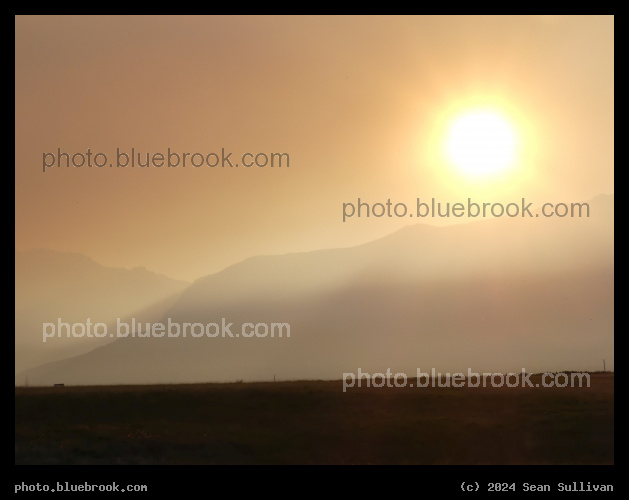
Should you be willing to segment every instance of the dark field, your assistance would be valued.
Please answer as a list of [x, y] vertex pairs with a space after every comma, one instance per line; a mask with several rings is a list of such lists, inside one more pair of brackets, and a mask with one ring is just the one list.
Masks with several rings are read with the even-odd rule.
[[15, 464], [612, 464], [614, 460], [613, 374], [592, 374], [590, 388], [350, 388], [343, 394], [341, 381], [305, 381], [291, 382], [131, 386], [15, 388]]

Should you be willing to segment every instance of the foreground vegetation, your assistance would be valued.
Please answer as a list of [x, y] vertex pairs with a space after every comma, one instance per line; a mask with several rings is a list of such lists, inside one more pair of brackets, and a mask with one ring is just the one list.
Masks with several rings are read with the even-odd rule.
[[426, 464], [613, 464], [614, 417], [613, 374], [592, 374], [590, 388], [394, 388], [352, 388], [343, 393], [341, 381], [312, 381], [182, 385], [15, 388], [15, 464]]

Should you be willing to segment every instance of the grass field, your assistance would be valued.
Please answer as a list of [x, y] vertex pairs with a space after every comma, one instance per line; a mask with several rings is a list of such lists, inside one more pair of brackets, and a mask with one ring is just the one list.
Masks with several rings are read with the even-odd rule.
[[342, 381], [316, 381], [136, 386], [49, 387], [15, 387], [15, 464], [612, 464], [614, 460], [614, 374], [592, 374], [590, 388], [457, 388], [365, 387], [342, 390]]

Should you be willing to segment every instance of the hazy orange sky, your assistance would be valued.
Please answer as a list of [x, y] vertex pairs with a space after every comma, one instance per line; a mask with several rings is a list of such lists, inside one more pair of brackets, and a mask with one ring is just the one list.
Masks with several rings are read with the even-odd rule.
[[[356, 219], [342, 223], [342, 202], [413, 202], [419, 197], [453, 202], [471, 197], [480, 201], [527, 200], [540, 203], [582, 201], [602, 193], [613, 194], [614, 17], [435, 17], [359, 16], [203, 17], [17, 16], [16, 21], [16, 249], [43, 248], [84, 253], [105, 266], [140, 267], [189, 281], [256, 254], [280, 253], [359, 244], [419, 219]], [[469, 106], [495, 105], [509, 114], [523, 135], [522, 168], [506, 180], [478, 184], [450, 174], [435, 154], [444, 120]], [[105, 152], [111, 160], [118, 148], [129, 153], [132, 147], [143, 153], [232, 151], [232, 159], [246, 152], [289, 153], [290, 168], [150, 168], [57, 168], [41, 171], [44, 152]]]

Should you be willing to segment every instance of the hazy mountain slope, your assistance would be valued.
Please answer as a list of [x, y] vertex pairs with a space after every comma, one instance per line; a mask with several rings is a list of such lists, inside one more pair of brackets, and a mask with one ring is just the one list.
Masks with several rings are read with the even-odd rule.
[[590, 219], [494, 219], [444, 227], [417, 224], [370, 243], [352, 248], [252, 258], [194, 282], [162, 317], [177, 322], [221, 323], [222, 317], [233, 323], [232, 332], [239, 333], [241, 323], [284, 322], [291, 324], [291, 338], [200, 338], [122, 339], [78, 357], [27, 371], [31, 383], [137, 383], [252, 379], [293, 378], [340, 378], [343, 372], [370, 371], [413, 371], [418, 367], [453, 371], [469, 369], [481, 371], [599, 369], [604, 356], [613, 368], [613, 196], [601, 196], [591, 201]]
[[175, 280], [138, 268], [132, 270], [107, 268], [80, 254], [58, 252], [50, 250], [32, 250], [15, 253], [15, 313], [16, 371], [37, 364], [85, 352], [111, 339], [65, 337], [49, 339], [46, 343], [42, 343], [42, 323], [58, 323], [58, 318], [67, 323], [86, 323], [88, 318], [94, 323], [100, 322], [107, 323], [134, 314], [155, 318], [157, 311], [161, 314], [165, 308], [170, 306], [188, 283]]

